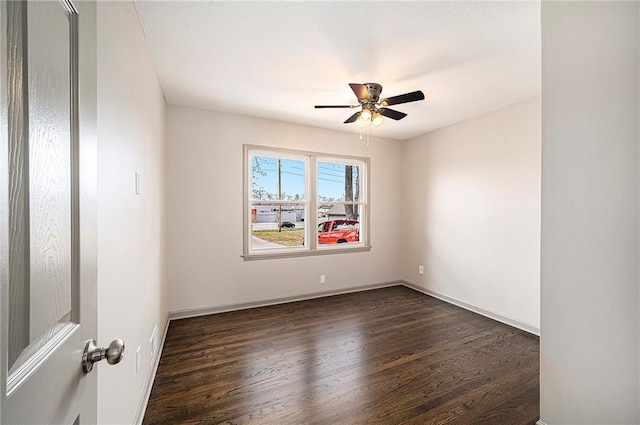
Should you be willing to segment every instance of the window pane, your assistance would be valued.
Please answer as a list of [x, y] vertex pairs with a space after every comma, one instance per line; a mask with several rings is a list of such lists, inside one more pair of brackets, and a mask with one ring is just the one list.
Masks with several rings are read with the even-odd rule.
[[251, 207], [250, 218], [252, 235], [251, 240], [251, 249], [255, 250], [305, 246], [305, 204], [267, 204], [265, 205], [254, 205]]
[[355, 204], [327, 204], [319, 205], [318, 212], [319, 221], [318, 228], [318, 244], [323, 245], [350, 243], [356, 243], [360, 242], [360, 210], [363, 206]]
[[356, 165], [347, 165], [338, 163], [318, 162], [317, 168], [318, 190], [318, 199], [321, 201], [360, 201], [360, 166]]
[[251, 156], [252, 188], [252, 199], [257, 200], [291, 200], [293, 201], [305, 199], [305, 162], [301, 160], [258, 156]]

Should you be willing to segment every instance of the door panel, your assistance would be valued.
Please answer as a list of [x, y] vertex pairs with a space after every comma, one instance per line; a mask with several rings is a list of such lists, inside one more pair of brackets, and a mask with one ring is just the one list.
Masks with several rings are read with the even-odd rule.
[[[11, 375], [28, 361], [38, 349], [61, 332], [69, 331], [72, 324], [72, 304], [78, 305], [78, 299], [72, 299], [72, 289], [77, 287], [77, 276], [72, 283], [72, 239], [77, 237], [77, 222], [72, 222], [72, 202], [77, 209], [77, 192], [72, 189], [71, 172], [78, 164], [72, 164], [71, 158], [73, 117], [71, 113], [71, 86], [77, 84], [72, 78], [70, 55], [70, 34], [76, 30], [69, 12], [55, 1], [25, 7], [19, 3], [8, 5], [15, 18], [26, 16], [27, 30], [20, 39], [28, 41], [20, 47], [25, 56], [10, 53], [10, 66], [21, 66], [27, 79], [26, 90], [14, 94], [12, 105], [23, 105], [21, 122], [27, 122], [27, 127], [14, 129], [11, 120], [9, 124], [12, 134], [25, 133], [28, 137], [16, 137], [16, 143], [10, 141], [10, 151], [15, 152], [9, 165], [11, 193], [21, 193], [20, 213], [12, 214], [12, 220], [20, 224], [20, 233], [14, 233], [9, 262], [18, 261], [13, 269], [24, 271], [9, 280], [10, 303], [9, 308], [10, 317], [27, 320], [28, 325], [9, 327], [9, 366]], [[19, 255], [27, 258], [13, 259], [14, 244]], [[25, 67], [17, 62], [24, 59]], [[19, 27], [9, 31], [20, 31]]]
[[82, 352], [86, 341], [95, 337], [96, 327], [96, 239], [96, 151], [95, 128], [96, 100], [96, 60], [95, 3], [82, 1], [76, 5], [66, 1], [0, 2], [1, 33], [9, 38], [0, 45], [2, 55], [3, 79], [9, 83], [2, 92], [2, 123], [10, 136], [2, 138], [0, 152], [0, 211], [5, 212], [0, 221], [1, 285], [2, 349], [3, 365], [1, 386], [0, 413], [3, 424], [21, 423], [95, 423], [96, 399], [95, 374], [84, 375], [81, 366]]
[[27, 10], [27, 42], [29, 164], [30, 282], [30, 343], [50, 339], [61, 325], [71, 323], [72, 309], [72, 286], [77, 286], [77, 280], [72, 278], [72, 238], [77, 238], [77, 223], [72, 221], [72, 202], [77, 209], [77, 192], [72, 187], [71, 170], [79, 165], [71, 161], [72, 135], [77, 117], [71, 115], [71, 85], [78, 85], [71, 71], [70, 36], [77, 30], [74, 16], [58, 2], [30, 3]]

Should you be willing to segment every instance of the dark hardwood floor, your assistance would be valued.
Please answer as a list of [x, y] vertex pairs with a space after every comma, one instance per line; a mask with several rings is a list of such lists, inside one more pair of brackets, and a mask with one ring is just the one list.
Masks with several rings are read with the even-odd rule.
[[170, 325], [164, 349], [143, 424], [369, 424], [534, 424], [539, 416], [539, 342], [537, 337], [478, 315], [402, 286], [174, 321]]

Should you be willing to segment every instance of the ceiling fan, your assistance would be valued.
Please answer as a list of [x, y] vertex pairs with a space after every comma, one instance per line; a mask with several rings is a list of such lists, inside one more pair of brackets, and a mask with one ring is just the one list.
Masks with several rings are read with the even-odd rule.
[[350, 116], [344, 123], [346, 124], [355, 122], [358, 127], [361, 128], [370, 123], [376, 127], [382, 124], [384, 116], [395, 120], [399, 120], [407, 116], [407, 114], [386, 107], [388, 106], [417, 101], [426, 99], [422, 91], [416, 91], [382, 99], [379, 99], [382, 87], [379, 83], [367, 83], [363, 84], [355, 83], [350, 83], [349, 85], [357, 97], [359, 105], [315, 105], [316, 109], [329, 108], [347, 108], [352, 109], [361, 107], [361, 110]]

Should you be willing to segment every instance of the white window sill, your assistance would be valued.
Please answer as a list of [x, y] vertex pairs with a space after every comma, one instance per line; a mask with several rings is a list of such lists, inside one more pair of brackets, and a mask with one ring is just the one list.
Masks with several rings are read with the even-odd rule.
[[371, 246], [360, 245], [358, 246], [352, 246], [325, 248], [320, 248], [314, 251], [308, 250], [286, 251], [258, 253], [253, 253], [242, 255], [243, 260], [247, 261], [289, 258], [316, 256], [351, 253], [358, 252], [368, 252], [371, 250]]

